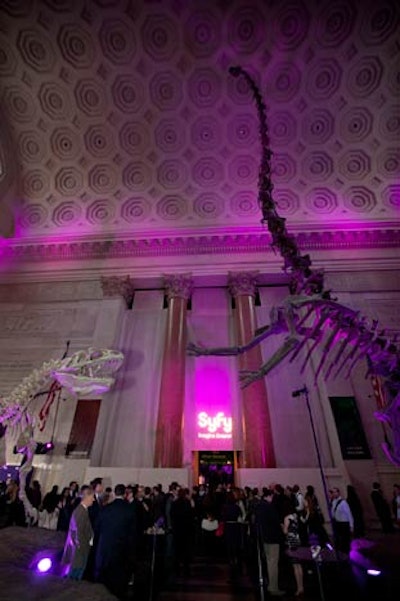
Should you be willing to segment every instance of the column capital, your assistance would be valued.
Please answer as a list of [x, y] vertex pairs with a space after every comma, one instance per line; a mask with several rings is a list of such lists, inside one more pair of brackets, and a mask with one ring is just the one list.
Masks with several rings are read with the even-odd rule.
[[167, 297], [170, 301], [171, 298], [178, 297], [187, 300], [192, 296], [194, 282], [191, 273], [184, 274], [164, 275], [164, 285]]
[[229, 272], [228, 277], [228, 289], [230, 294], [234, 297], [241, 296], [245, 295], [255, 297], [257, 290], [257, 277], [259, 272], [255, 271], [256, 272]]
[[111, 298], [115, 297], [120, 296], [124, 299], [128, 308], [131, 308], [133, 300], [134, 294], [134, 286], [130, 276], [101, 276], [101, 285], [104, 298]]

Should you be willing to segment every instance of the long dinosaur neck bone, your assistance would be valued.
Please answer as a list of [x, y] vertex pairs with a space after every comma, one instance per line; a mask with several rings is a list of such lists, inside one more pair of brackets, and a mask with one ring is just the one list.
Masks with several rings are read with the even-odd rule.
[[259, 169], [258, 190], [258, 200], [262, 213], [262, 223], [266, 224], [272, 238], [272, 247], [278, 251], [284, 260], [284, 271], [290, 275], [290, 293], [295, 294], [304, 294], [308, 295], [319, 294], [329, 298], [329, 292], [324, 291], [324, 281], [323, 272], [312, 270], [310, 256], [301, 254], [294, 236], [290, 235], [286, 227], [285, 219], [277, 213], [275, 203], [272, 196], [273, 186], [271, 178], [271, 161], [272, 153], [270, 147], [270, 143], [265, 105], [260, 92], [254, 80], [246, 70], [239, 66], [229, 68], [230, 74], [235, 77], [243, 76], [253, 94], [254, 99], [256, 103], [259, 121], [259, 131], [261, 143], [261, 160]]

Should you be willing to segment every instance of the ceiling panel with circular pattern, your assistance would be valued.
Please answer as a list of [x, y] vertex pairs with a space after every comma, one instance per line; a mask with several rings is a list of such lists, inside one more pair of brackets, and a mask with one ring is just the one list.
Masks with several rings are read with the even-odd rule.
[[224, 232], [246, 232], [260, 227], [257, 187], [260, 154], [257, 113], [245, 80], [230, 77], [229, 66], [239, 64], [256, 80], [267, 104], [271, 144], [274, 197], [279, 212], [297, 230], [398, 228], [400, 206], [399, 11], [396, 1], [367, 2], [363, 0], [283, 1], [173, 0], [169, 1], [69, 0], [3, 0], [0, 7], [0, 73], [2, 120], [0, 191], [4, 208], [16, 210], [18, 240], [72, 240], [94, 235], [103, 239]]

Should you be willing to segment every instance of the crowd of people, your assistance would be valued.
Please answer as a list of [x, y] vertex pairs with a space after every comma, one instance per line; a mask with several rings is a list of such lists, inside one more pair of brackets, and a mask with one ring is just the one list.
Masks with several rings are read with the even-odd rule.
[[[165, 492], [160, 484], [152, 486], [118, 484], [113, 488], [103, 486], [102, 478], [96, 478], [91, 483], [80, 486], [74, 481], [60, 491], [56, 485], [43, 496], [40, 483], [34, 479], [25, 490], [29, 503], [37, 509], [38, 519], [35, 524], [26, 519], [24, 505], [18, 495], [18, 483], [13, 480], [4, 483], [0, 491], [0, 528], [12, 525], [48, 528], [65, 532], [65, 543], [61, 562], [65, 577], [77, 580], [85, 579], [102, 583], [120, 599], [124, 599], [130, 583], [134, 581], [138, 566], [147, 556], [152, 536], [162, 534], [164, 569], [170, 575], [189, 576], [194, 552], [201, 544], [203, 552], [211, 558], [223, 552], [234, 574], [240, 574], [248, 551], [257, 547], [261, 549], [269, 594], [278, 596], [284, 593], [279, 587], [282, 556], [288, 559], [295, 586], [294, 594], [300, 596], [304, 593], [302, 560], [296, 552], [301, 548], [316, 546], [320, 548], [331, 546], [343, 554], [349, 554], [351, 538], [364, 536], [365, 532], [363, 509], [354, 486], [348, 485], [346, 498], [337, 487], [329, 491], [329, 516], [324, 516], [313, 486], [308, 485], [303, 492], [298, 485], [284, 487], [278, 483], [260, 489], [248, 487], [241, 488], [226, 484], [218, 484], [213, 488], [202, 485], [186, 488], [173, 481]], [[394, 485], [392, 508], [386, 500], [378, 483], [373, 483], [371, 497], [384, 532], [394, 531], [394, 523], [400, 525], [400, 486]], [[326, 528], [329, 521], [333, 529]]]

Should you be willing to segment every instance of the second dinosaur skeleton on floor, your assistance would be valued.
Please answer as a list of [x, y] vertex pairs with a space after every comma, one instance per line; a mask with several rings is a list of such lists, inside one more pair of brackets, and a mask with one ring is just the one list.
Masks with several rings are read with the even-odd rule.
[[38, 512], [30, 503], [25, 490], [26, 478], [31, 469], [37, 444], [35, 437], [35, 429], [43, 430], [48, 415], [50, 399], [45, 410], [39, 410], [36, 402], [43, 394], [52, 395], [64, 388], [72, 395], [102, 394], [110, 389], [114, 383], [116, 374], [123, 362], [123, 354], [117, 350], [88, 348], [57, 360], [53, 360], [43, 363], [41, 367], [34, 370], [16, 387], [8, 395], [0, 396], [0, 423], [5, 429], [6, 455], [14, 448], [25, 457], [19, 470], [19, 496], [23, 503], [28, 520], [37, 521], [38, 517]]
[[239, 375], [242, 388], [265, 376], [284, 360], [294, 361], [302, 351], [307, 351], [300, 370], [303, 374], [315, 350], [319, 352], [320, 358], [315, 371], [315, 384], [320, 374], [327, 380], [342, 374], [347, 379], [356, 365], [361, 361], [367, 361], [367, 375], [379, 376], [383, 379], [388, 402], [385, 408], [374, 414], [378, 420], [388, 423], [392, 430], [393, 446], [386, 441], [381, 446], [391, 463], [400, 467], [400, 350], [397, 345], [396, 336], [389, 336], [379, 327], [377, 321], [370, 321], [358, 312], [332, 299], [330, 291], [325, 290], [323, 272], [311, 270], [311, 258], [300, 253], [295, 239], [286, 229], [285, 219], [278, 215], [272, 196], [273, 185], [271, 181], [271, 155], [265, 106], [257, 86], [251, 76], [242, 67], [234, 67], [229, 70], [234, 77], [243, 76], [251, 89], [256, 102], [259, 117], [262, 152], [259, 176], [259, 187], [258, 198], [262, 214], [262, 223], [266, 224], [272, 238], [272, 247], [280, 253], [284, 260], [284, 270], [289, 276], [289, 294], [280, 306], [273, 307], [270, 314], [270, 323], [256, 330], [253, 337], [246, 345], [226, 347], [205, 347], [189, 342], [187, 349], [188, 354], [196, 356], [206, 355], [225, 356], [240, 355], [260, 344], [269, 337], [284, 334], [283, 345], [256, 371], [241, 371]]

